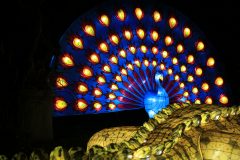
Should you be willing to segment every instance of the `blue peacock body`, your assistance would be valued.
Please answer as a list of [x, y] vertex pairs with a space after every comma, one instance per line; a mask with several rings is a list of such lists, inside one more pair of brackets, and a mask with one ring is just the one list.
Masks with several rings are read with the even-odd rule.
[[186, 18], [181, 14], [165, 6], [158, 7], [145, 5], [142, 7], [138, 4], [131, 2], [122, 4], [118, 9], [112, 5], [101, 6], [101, 10], [94, 10], [87, 13], [77, 19], [67, 30], [60, 39], [60, 53], [57, 57], [56, 75], [54, 87], [55, 96], [54, 103], [54, 115], [58, 116], [105, 113], [144, 108], [150, 117], [151, 117], [170, 103], [179, 102], [195, 103], [220, 104], [225, 105], [229, 103], [222, 75], [216, 70], [217, 64], [205, 39], [197, 28]]

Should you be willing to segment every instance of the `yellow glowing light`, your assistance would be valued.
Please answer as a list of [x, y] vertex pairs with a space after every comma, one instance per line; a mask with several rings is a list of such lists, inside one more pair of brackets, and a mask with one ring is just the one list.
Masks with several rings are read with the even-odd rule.
[[135, 14], [138, 19], [141, 20], [142, 19], [144, 15], [143, 11], [139, 8], [136, 8], [135, 10]]
[[109, 102], [108, 107], [110, 110], [114, 110], [116, 107], [117, 106], [113, 103], [110, 103]]
[[85, 33], [86, 33], [91, 36], [95, 36], [95, 32], [93, 27], [90, 25], [85, 25], [84, 29]]
[[113, 55], [110, 57], [110, 61], [114, 64], [117, 64], [118, 63], [118, 59], [117, 56]]
[[165, 64], [161, 63], [160, 65], [160, 69], [163, 70], [167, 69], [165, 68]]
[[152, 64], [154, 67], [158, 65], [157, 64], [156, 60], [154, 60], [153, 59]]
[[188, 97], [189, 95], [188, 91], [185, 91], [183, 94], [184, 97]]
[[85, 66], [82, 71], [82, 74], [81, 75], [85, 78], [89, 78], [93, 76], [93, 71], [90, 69], [92, 68], [90, 68], [86, 66]]
[[182, 81], [180, 84], [180, 88], [182, 88], [182, 90], [185, 86], [185, 85]]
[[78, 110], [83, 111], [87, 108], [87, 102], [83, 99], [78, 99], [77, 102], [77, 106], [76, 106]]
[[195, 102], [195, 104], [201, 104], [201, 100], [200, 99], [196, 99]]
[[68, 107], [67, 106], [66, 100], [65, 102], [62, 98], [61, 98], [56, 98], [55, 102], [55, 106], [56, 110], [63, 110]]
[[219, 102], [223, 104], [227, 104], [228, 102], [228, 97], [222, 94], [220, 97]]
[[205, 91], [208, 91], [209, 89], [209, 85], [207, 83], [203, 83], [201, 88]]
[[119, 37], [117, 35], [114, 35], [110, 36], [110, 41], [115, 45], [117, 45], [119, 42]]
[[186, 27], [185, 27], [183, 31], [183, 34], [185, 38], [189, 37], [191, 35], [191, 31], [190, 28]]
[[113, 83], [113, 85], [112, 83], [110, 87], [112, 91], [113, 89], [114, 91], [118, 90], [118, 86], [117, 85]]
[[175, 75], [174, 77], [175, 81], [179, 81], [180, 79], [179, 75]]
[[124, 36], [127, 40], [131, 40], [132, 36], [132, 34], [129, 30], [125, 30], [124, 32]]
[[99, 63], [100, 62], [100, 58], [96, 53], [92, 53], [89, 58], [89, 61], [95, 64]]
[[222, 86], [224, 82], [222, 78], [221, 77], [217, 77], [215, 81], [215, 84], [218, 86]]
[[98, 76], [97, 81], [99, 84], [105, 84], [106, 80], [104, 76]]
[[97, 88], [94, 88], [93, 92], [94, 96], [99, 97], [103, 94], [102, 93], [101, 89]]
[[67, 86], [68, 86], [68, 82], [63, 78], [62, 77], [58, 77], [57, 76], [56, 83], [57, 88], [63, 88]]
[[175, 57], [172, 58], [172, 62], [174, 65], [178, 64], [178, 59]]
[[209, 59], [208, 57], [207, 64], [208, 67], [213, 67], [215, 63], [215, 62], [214, 58], [210, 57]]
[[192, 55], [188, 55], [187, 57], [187, 61], [189, 64], [193, 64], [194, 62], [194, 56]]
[[97, 102], [94, 102], [93, 106], [95, 110], [99, 111], [99, 109], [100, 111], [102, 107], [101, 103]]
[[195, 69], [195, 73], [197, 76], [201, 76], [203, 72], [201, 68], [200, 67], [196, 67]]
[[169, 54], [166, 50], [165, 50], [161, 52], [163, 58], [167, 58]]
[[65, 67], [70, 67], [74, 66], [74, 63], [72, 57], [68, 54], [64, 54], [61, 59], [62, 63]]
[[118, 75], [117, 76], [116, 74], [115, 79], [117, 82], [121, 82], [122, 81], [122, 77]]
[[184, 49], [183, 45], [182, 44], [178, 44], [177, 47], [177, 53], [183, 53]]
[[169, 24], [170, 28], [174, 28], [177, 24], [177, 20], [173, 17], [172, 16], [169, 20]]
[[154, 40], [152, 41], [157, 41], [159, 37], [159, 36], [158, 32], [154, 30], [154, 31], [151, 32], [151, 38]]
[[119, 54], [120, 54], [121, 57], [126, 58], [126, 51], [124, 50], [120, 50]]
[[108, 97], [110, 100], [114, 100], [116, 97], [117, 96], [113, 93], [109, 93]]
[[77, 88], [78, 92], [82, 94], [84, 94], [88, 92], [88, 88], [86, 84], [82, 83], [80, 83]]
[[72, 42], [74, 46], [75, 47], [79, 49], [83, 49], [83, 43], [81, 39], [76, 37], [75, 37]]
[[171, 75], [172, 75], [173, 71], [170, 67], [168, 70], [168, 74]]
[[144, 62], [143, 62], [146, 67], [150, 66], [149, 65], [149, 61], [145, 59]]
[[119, 20], [124, 21], [126, 17], [125, 12], [121, 9], [120, 8], [117, 12], [117, 16]]
[[140, 48], [140, 50], [144, 53], [148, 52], [147, 51], [147, 47], [145, 45], [141, 45]]
[[145, 37], [145, 33], [143, 29], [138, 29], [137, 32], [138, 37], [141, 39], [143, 39]]
[[99, 49], [104, 52], [108, 52], [108, 47], [107, 43], [103, 42], [101, 44], [100, 42]]
[[134, 62], [137, 67], [141, 67], [141, 64], [139, 60], [135, 60]]
[[128, 63], [127, 66], [128, 69], [133, 70], [134, 70], [134, 68], [132, 64]]
[[157, 22], [161, 21], [161, 15], [158, 11], [154, 11], [153, 16], [154, 21]]
[[125, 75], [125, 77], [128, 73], [126, 69], [122, 68], [121, 70], [121, 74]]
[[170, 36], [166, 36], [165, 38], [165, 42], [166, 46], [168, 46], [172, 44], [173, 42], [172, 38]]
[[103, 25], [108, 26], [109, 26], [109, 19], [107, 15], [103, 15], [100, 17], [100, 21]]
[[212, 98], [211, 97], [207, 97], [205, 100], [205, 103], [208, 104], [212, 104], [213, 102]]
[[192, 91], [194, 94], [198, 94], [198, 88], [197, 87], [193, 87], [192, 90]]
[[129, 51], [133, 54], [137, 53], [136, 52], [136, 48], [134, 46], [130, 46], [129, 49]]
[[189, 82], [193, 82], [194, 81], [194, 77], [192, 75], [188, 75], [187, 80]]
[[183, 72], [186, 72], [187, 70], [186, 66], [184, 65], [182, 65], [180, 69], [182, 73]]
[[103, 71], [106, 72], [110, 73], [111, 71], [111, 70], [110, 66], [106, 64], [106, 65], [103, 66]]
[[156, 47], [152, 47], [152, 52], [153, 54], [157, 54], [158, 52], [158, 48]]
[[201, 41], [197, 42], [197, 43], [196, 47], [197, 51], [202, 51], [204, 48], [205, 47], [203, 42]]

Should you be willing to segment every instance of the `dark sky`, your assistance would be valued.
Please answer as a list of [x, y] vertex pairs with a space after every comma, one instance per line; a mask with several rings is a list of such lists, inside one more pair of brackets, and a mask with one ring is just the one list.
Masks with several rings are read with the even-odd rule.
[[[1, 32], [1, 75], [3, 91], [3, 96], [1, 97], [0, 116], [5, 117], [0, 119], [0, 125], [5, 124], [7, 129], [12, 130], [17, 125], [16, 121], [18, 121], [17, 113], [21, 108], [21, 104], [18, 99], [23, 90], [40, 90], [49, 89], [48, 77], [51, 71], [48, 66], [51, 56], [58, 49], [58, 41], [61, 35], [76, 18], [93, 7], [96, 7], [106, 1], [92, 0], [69, 0], [65, 1], [49, 0], [19, 0], [17, 1], [10, 1], [1, 5]], [[189, 0], [183, 0], [179, 1], [173, 0], [163, 0], [160, 2], [170, 6], [176, 9], [192, 20], [203, 32], [216, 50], [216, 56], [219, 62], [225, 68], [224, 72], [224, 76], [226, 80], [230, 85], [232, 89], [232, 97], [236, 103], [240, 101], [239, 97], [240, 93], [240, 87], [239, 78], [240, 72], [239, 51], [240, 21], [239, 5], [233, 0], [222, 1], [198, 0], [193, 1]], [[106, 122], [111, 119], [111, 117], [106, 117]], [[120, 114], [113, 116], [122, 116]]]

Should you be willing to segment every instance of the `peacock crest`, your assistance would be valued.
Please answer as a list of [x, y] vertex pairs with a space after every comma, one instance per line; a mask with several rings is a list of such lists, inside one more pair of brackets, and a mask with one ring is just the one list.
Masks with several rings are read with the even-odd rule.
[[57, 57], [56, 75], [54, 87], [55, 96], [54, 103], [55, 110], [54, 113], [56, 116], [80, 114], [88, 114], [112, 112], [120, 111], [124, 110], [145, 108], [151, 118], [160, 110], [170, 103], [181, 102], [194, 103], [199, 104], [203, 103], [212, 104], [228, 104], [228, 99], [225, 92], [224, 80], [216, 69], [217, 65], [213, 56], [210, 54], [211, 50], [202, 34], [182, 14], [165, 6], [159, 7], [145, 5], [143, 6], [130, 2], [122, 5], [118, 8], [109, 5], [101, 7], [101, 10], [93, 10], [78, 18], [67, 30], [60, 39], [60, 53]]

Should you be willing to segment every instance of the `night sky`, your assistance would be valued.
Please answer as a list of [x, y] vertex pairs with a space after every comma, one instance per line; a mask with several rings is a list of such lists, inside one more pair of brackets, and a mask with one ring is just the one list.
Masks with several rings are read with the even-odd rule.
[[[55, 0], [48, 1], [46, 0], [19, 0], [1, 4], [1, 36], [0, 54], [1, 52], [1, 68], [2, 92], [0, 110], [0, 128], [1, 136], [0, 140], [5, 140], [3, 144], [6, 145], [10, 144], [14, 146], [21, 137], [17, 139], [18, 135], [25, 135], [25, 130], [18, 130], [21, 121], [23, 117], [31, 117], [31, 112], [25, 107], [23, 102], [27, 101], [29, 94], [39, 91], [47, 91], [51, 90], [51, 78], [49, 78], [52, 72], [49, 67], [49, 63], [52, 55], [57, 53], [58, 49], [58, 40], [72, 22], [85, 12], [107, 1], [87, 0], [88, 1], [78, 0], [70, 0], [62, 2]], [[225, 81], [230, 84], [232, 92], [231, 99], [234, 104], [239, 104], [240, 87], [239, 78], [240, 72], [239, 51], [240, 21], [239, 5], [233, 0], [209, 2], [211, 0], [196, 1], [184, 0], [180, 1], [170, 0], [162, 0], [161, 3], [169, 5], [182, 13], [200, 28], [212, 45], [216, 49], [216, 53], [211, 53], [223, 67]], [[71, 143], [74, 141], [74, 137], [82, 136], [81, 143], [85, 143], [91, 134], [103, 128], [107, 127], [123, 125], [140, 125], [148, 118], [144, 110], [126, 112], [100, 115], [90, 115], [79, 117], [53, 118], [53, 138], [54, 144], [60, 144], [65, 142], [64, 139], [68, 139]], [[24, 108], [25, 112], [19, 112]], [[68, 135], [73, 138], [69, 140]], [[44, 116], [45, 113], [40, 113]]]

